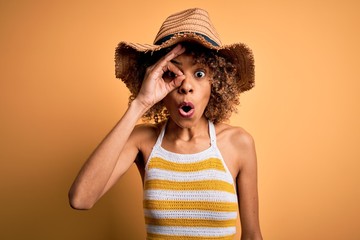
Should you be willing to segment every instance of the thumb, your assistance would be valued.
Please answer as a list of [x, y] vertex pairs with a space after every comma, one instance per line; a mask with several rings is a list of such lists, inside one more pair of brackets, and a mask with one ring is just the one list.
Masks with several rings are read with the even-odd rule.
[[171, 88], [171, 90], [172, 90], [181, 86], [182, 83], [185, 78], [185, 75], [179, 75], [181, 76], [177, 76], [174, 80], [172, 80], [169, 84]]

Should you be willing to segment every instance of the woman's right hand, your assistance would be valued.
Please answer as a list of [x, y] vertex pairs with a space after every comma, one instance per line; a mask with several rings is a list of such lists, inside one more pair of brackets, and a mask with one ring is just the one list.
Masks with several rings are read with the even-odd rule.
[[[141, 88], [136, 98], [145, 108], [149, 109], [158, 102], [162, 100], [165, 96], [176, 88], [180, 86], [182, 82], [185, 78], [185, 75], [181, 72], [179, 68], [170, 61], [185, 52], [185, 48], [179, 44], [164, 56], [158, 60], [155, 64], [147, 68]], [[174, 74], [174, 78], [169, 81], [165, 81], [163, 78], [164, 73], [169, 71]]]

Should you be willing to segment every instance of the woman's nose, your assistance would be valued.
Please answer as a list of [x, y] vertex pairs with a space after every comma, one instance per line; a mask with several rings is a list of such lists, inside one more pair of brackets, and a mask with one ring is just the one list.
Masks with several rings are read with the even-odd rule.
[[183, 81], [179, 88], [179, 93], [186, 94], [191, 93], [193, 92], [193, 88], [191, 83], [191, 79], [187, 76], [186, 77]]

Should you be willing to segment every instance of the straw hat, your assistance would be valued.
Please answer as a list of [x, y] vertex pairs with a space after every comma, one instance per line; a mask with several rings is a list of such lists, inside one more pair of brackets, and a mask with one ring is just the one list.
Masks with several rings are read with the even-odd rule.
[[238, 86], [241, 92], [251, 89], [254, 85], [254, 61], [252, 52], [244, 43], [237, 43], [229, 45], [222, 45], [220, 38], [213, 25], [210, 20], [208, 12], [199, 8], [192, 8], [170, 15], [163, 23], [155, 39], [153, 44], [145, 44], [131, 43], [122, 41], [118, 45], [115, 52], [115, 71], [116, 77], [121, 79], [127, 86], [129, 82], [136, 81], [140, 81], [143, 79], [131, 79], [131, 75], [129, 71], [134, 71], [140, 63], [144, 55], [150, 53], [151, 55], [162, 49], [167, 48], [181, 42], [186, 41], [195, 42], [200, 44], [207, 48], [216, 50], [222, 56], [230, 60], [236, 66], [238, 74]]

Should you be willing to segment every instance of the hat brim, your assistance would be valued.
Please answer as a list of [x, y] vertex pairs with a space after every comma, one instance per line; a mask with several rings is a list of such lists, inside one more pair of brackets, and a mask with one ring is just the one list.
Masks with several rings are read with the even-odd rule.
[[219, 54], [232, 62], [237, 69], [238, 75], [238, 89], [242, 92], [249, 90], [254, 87], [254, 80], [255, 76], [254, 71], [254, 58], [251, 49], [243, 43], [237, 43], [218, 47], [213, 45], [202, 37], [198, 35], [190, 33], [184, 33], [175, 35], [160, 45], [131, 43], [127, 42], [120, 42], [117, 47], [115, 53], [115, 73], [116, 77], [121, 79], [127, 86], [129, 82], [143, 80], [135, 79], [131, 79], [129, 71], [133, 71], [135, 66], [139, 65], [139, 60], [145, 53], [152, 52], [156, 52], [182, 42], [186, 41], [190, 41], [198, 43], [209, 49], [216, 50]]

